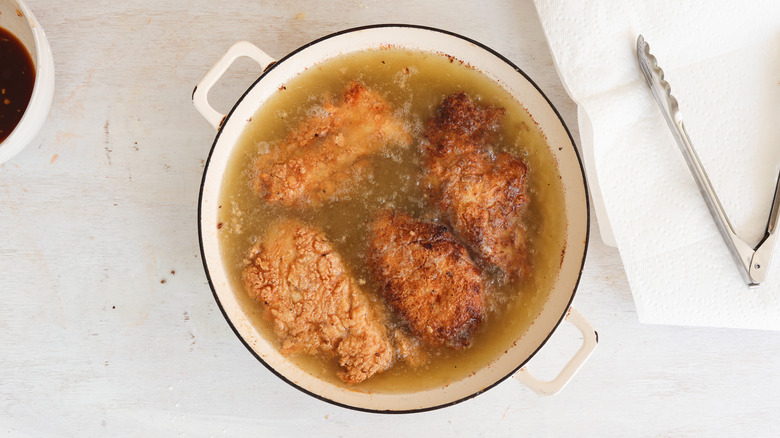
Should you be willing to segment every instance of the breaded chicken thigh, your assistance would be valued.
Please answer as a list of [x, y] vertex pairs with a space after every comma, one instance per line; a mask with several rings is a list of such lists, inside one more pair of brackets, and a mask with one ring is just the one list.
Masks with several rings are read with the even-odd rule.
[[383, 315], [372, 304], [345, 269], [342, 261], [322, 232], [295, 220], [286, 220], [273, 228], [267, 238], [253, 248], [243, 275], [244, 286], [248, 294], [262, 304], [265, 313], [281, 343], [280, 351], [286, 355], [302, 353], [337, 358], [342, 370], [338, 374], [341, 379], [349, 383], [358, 383], [388, 368], [393, 361], [394, 349], [384, 324]]
[[427, 344], [437, 346], [443, 345], [455, 348], [467, 347], [473, 334], [485, 316], [484, 303], [484, 291], [480, 270], [470, 258], [466, 250], [444, 226], [418, 220], [404, 213], [384, 210], [376, 216], [370, 226], [371, 233], [368, 251], [368, 264], [388, 303], [408, 324], [411, 332]]
[[512, 278], [522, 278], [530, 269], [523, 214], [529, 199], [526, 189], [526, 166], [521, 159], [505, 152], [496, 153], [490, 148], [505, 112], [503, 108], [476, 105], [464, 92], [447, 96], [438, 109], [438, 114], [427, 123], [425, 136], [423, 175], [426, 191], [432, 204], [442, 212], [445, 222], [449, 224], [483, 265], [493, 265]]
[[254, 164], [256, 175], [252, 181], [253, 191], [271, 203], [278, 203], [285, 206], [320, 205], [326, 201], [347, 193], [355, 187], [355, 182], [362, 180], [372, 171], [368, 157], [386, 147], [408, 147], [411, 143], [411, 136], [403, 121], [396, 117], [390, 104], [381, 97], [357, 82], [351, 82], [345, 90], [339, 103], [326, 102], [316, 110], [314, 115], [305, 120], [282, 142], [274, 145], [269, 152], [258, 157]]

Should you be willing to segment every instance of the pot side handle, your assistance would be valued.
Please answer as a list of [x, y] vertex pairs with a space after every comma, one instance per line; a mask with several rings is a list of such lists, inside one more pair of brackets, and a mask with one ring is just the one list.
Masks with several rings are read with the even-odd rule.
[[246, 41], [238, 41], [232, 45], [212, 67], [207, 72], [194, 88], [192, 96], [192, 100], [195, 107], [201, 114], [217, 131], [226, 116], [213, 108], [208, 101], [208, 94], [211, 89], [219, 80], [234, 62], [239, 58], [246, 57], [251, 59], [258, 63], [262, 71], [276, 61], [264, 52], [254, 45]]
[[565, 319], [582, 333], [583, 339], [582, 345], [572, 358], [563, 368], [555, 378], [549, 381], [542, 381], [533, 376], [524, 366], [513, 376], [518, 380], [535, 392], [541, 395], [553, 395], [559, 393], [568, 383], [582, 366], [588, 359], [595, 349], [598, 343], [598, 334], [590, 323], [573, 307], [571, 307]]

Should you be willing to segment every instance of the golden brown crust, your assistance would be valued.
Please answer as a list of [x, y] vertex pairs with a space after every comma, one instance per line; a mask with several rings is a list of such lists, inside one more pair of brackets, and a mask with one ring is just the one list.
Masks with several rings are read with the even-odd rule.
[[266, 240], [253, 248], [249, 258], [249, 264], [243, 272], [244, 285], [248, 294], [262, 304], [265, 313], [281, 343], [280, 351], [286, 355], [302, 353], [337, 358], [343, 368], [338, 377], [349, 383], [358, 383], [389, 367], [393, 359], [393, 348], [385, 328], [383, 318], [345, 270], [342, 261], [321, 232], [294, 220], [287, 220], [274, 228]]
[[380, 285], [388, 304], [408, 323], [412, 333], [430, 345], [444, 345], [461, 349], [469, 345], [471, 337], [484, 318], [484, 291], [479, 268], [471, 261], [466, 250], [444, 226], [417, 220], [404, 213], [383, 211], [372, 221], [368, 255], [373, 276]]
[[390, 105], [380, 96], [356, 82], [351, 82], [345, 90], [341, 101], [337, 105], [327, 101], [314, 115], [305, 120], [282, 142], [274, 146], [270, 152], [259, 157], [254, 164], [257, 174], [252, 181], [253, 191], [270, 202], [288, 206], [317, 205], [345, 194], [355, 187], [354, 183], [366, 178], [372, 170], [366, 158], [387, 146], [397, 146], [408, 147], [411, 143], [411, 135], [400, 119], [396, 118]]
[[447, 96], [439, 106], [437, 116], [430, 120], [426, 132], [426, 138], [434, 147], [430, 152], [447, 153], [453, 149], [457, 150], [468, 144], [475, 145], [486, 145], [495, 137], [505, 113], [505, 109], [496, 107], [475, 105], [465, 93], [461, 92]]
[[458, 93], [447, 97], [441, 104], [437, 116], [430, 120], [426, 129], [427, 144], [425, 148], [424, 171], [425, 187], [430, 200], [442, 213], [446, 222], [456, 231], [481, 263], [495, 266], [513, 278], [523, 277], [530, 270], [523, 217], [524, 210], [529, 199], [526, 189], [526, 178], [527, 168], [522, 160], [504, 152], [496, 154], [489, 149], [489, 143], [496, 132], [504, 112], [502, 108], [476, 105], [466, 94]]
[[393, 334], [393, 342], [396, 348], [396, 353], [397, 357], [413, 368], [418, 368], [427, 364], [429, 360], [428, 354], [423, 347], [418, 339], [411, 336], [400, 329], [396, 329]]

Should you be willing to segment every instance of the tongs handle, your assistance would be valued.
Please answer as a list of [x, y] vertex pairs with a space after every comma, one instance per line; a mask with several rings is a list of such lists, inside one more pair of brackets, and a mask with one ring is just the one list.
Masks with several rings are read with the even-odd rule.
[[[675, 120], [667, 111], [663, 111], [666, 119], [679, 146], [685, 160], [692, 174], [721, 235], [740, 270], [741, 275], [748, 285], [755, 286], [763, 280], [763, 272], [768, 265], [756, 265], [755, 273], [762, 276], [761, 280], [752, 277], [753, 272], [752, 260], [754, 256], [754, 249], [749, 246], [736, 235], [730, 222], [727, 217], [718, 197], [690, 140], [680, 117]], [[679, 116], [679, 112], [675, 113]]]
[[637, 39], [637, 60], [651, 90], [693, 176], [719, 231], [737, 264], [745, 282], [750, 286], [757, 286], [765, 277], [774, 241], [774, 232], [777, 222], [780, 191], [780, 177], [778, 180], [769, 221], [764, 239], [754, 250], [737, 236], [726, 214], [685, 129], [677, 100], [671, 93], [671, 89], [664, 77], [663, 71], [658, 65], [655, 57], [649, 53], [649, 47], [641, 35]]
[[766, 271], [765, 267], [768, 267], [774, 246], [776, 237], [776, 231], [778, 223], [778, 216], [780, 216], [780, 175], [778, 175], [772, 204], [764, 236], [757, 246], [751, 261], [750, 270], [750, 275], [753, 280], [759, 283], [765, 279]]

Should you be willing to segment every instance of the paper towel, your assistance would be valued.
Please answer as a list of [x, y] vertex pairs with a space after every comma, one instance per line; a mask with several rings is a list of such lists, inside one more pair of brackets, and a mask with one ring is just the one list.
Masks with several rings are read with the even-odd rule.
[[780, 164], [780, 1], [737, 2], [720, 0], [707, 2], [653, 1], [596, 1], [534, 0], [561, 79], [578, 108], [583, 153], [594, 202], [605, 242], [613, 237], [624, 264], [641, 323], [653, 323], [767, 329], [780, 330], [780, 255], [775, 255], [764, 284], [752, 290], [744, 283], [638, 67], [635, 52], [637, 35], [643, 34], [678, 99], [686, 128], [736, 233], [751, 246], [755, 246], [764, 233]]

